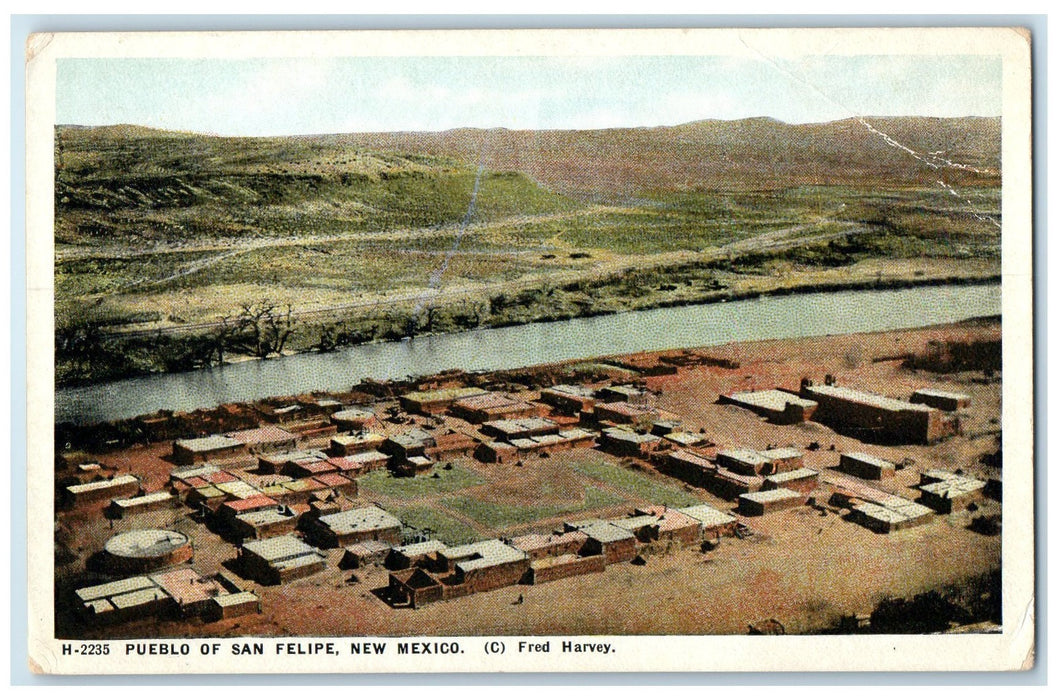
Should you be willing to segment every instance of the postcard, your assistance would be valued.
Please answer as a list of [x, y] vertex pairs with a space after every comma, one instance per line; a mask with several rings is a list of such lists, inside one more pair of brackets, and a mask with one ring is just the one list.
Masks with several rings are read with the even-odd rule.
[[428, 31], [34, 34], [27, 45], [28, 463], [30, 668], [44, 674], [569, 671], [1013, 671], [1032, 668], [1035, 650], [1031, 104], [1030, 33], [1020, 28], [944, 28]]

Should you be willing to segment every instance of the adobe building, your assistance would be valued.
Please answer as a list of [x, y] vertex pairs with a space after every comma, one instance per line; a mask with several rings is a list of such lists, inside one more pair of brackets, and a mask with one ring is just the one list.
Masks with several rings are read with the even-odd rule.
[[551, 557], [558, 557], [569, 554], [578, 555], [588, 540], [588, 535], [578, 529], [559, 533], [539, 534], [535, 533], [514, 537], [510, 541], [511, 546], [525, 552], [531, 561]]
[[368, 540], [347, 546], [338, 566], [343, 569], [354, 569], [363, 567], [373, 564], [383, 564], [393, 548], [390, 543], [372, 540]]
[[380, 451], [393, 457], [393, 463], [403, 462], [414, 456], [426, 456], [427, 448], [436, 447], [436, 441], [431, 434], [419, 428], [414, 428], [410, 430], [387, 438], [379, 447]]
[[403, 410], [410, 413], [416, 413], [424, 415], [433, 415], [443, 413], [456, 401], [463, 399], [488, 393], [483, 389], [472, 387], [458, 387], [426, 391], [412, 392], [401, 396], [399, 400]]
[[448, 429], [433, 434], [434, 445], [426, 448], [423, 456], [433, 460], [452, 459], [471, 455], [478, 443], [476, 439], [464, 433], [452, 429]]
[[706, 481], [704, 487], [712, 493], [726, 500], [735, 500], [744, 494], [760, 491], [763, 487], [764, 477], [758, 475], [742, 474], [723, 468], [718, 468], [704, 474]]
[[560, 427], [556, 422], [541, 417], [531, 417], [529, 418], [496, 420], [483, 423], [480, 429], [481, 433], [504, 441], [521, 438], [531, 438], [539, 435], [558, 434]]
[[286, 451], [269, 454], [262, 454], [257, 456], [258, 463], [257, 472], [261, 474], [281, 474], [286, 472], [299, 461], [312, 460], [321, 460], [326, 459], [326, 454], [318, 450], [296, 450], [292, 451]]
[[601, 423], [609, 423], [613, 425], [629, 425], [647, 431], [659, 416], [659, 412], [651, 407], [635, 405], [623, 402], [599, 403], [595, 405], [594, 412], [595, 420]]
[[108, 503], [113, 499], [137, 496], [141, 489], [140, 479], [130, 474], [124, 474], [111, 479], [71, 485], [66, 487], [64, 497], [67, 506], [72, 507], [95, 504]]
[[240, 591], [232, 593], [225, 593], [214, 597], [209, 600], [209, 606], [205, 617], [210, 620], [230, 619], [260, 613], [261, 609], [260, 599], [257, 595], [249, 591]]
[[277, 508], [243, 513], [236, 516], [230, 521], [232, 532], [238, 541], [259, 540], [272, 538], [293, 533], [297, 527], [298, 519], [291, 510], [284, 508]]
[[307, 525], [307, 531], [318, 545], [326, 548], [343, 547], [357, 543], [372, 540], [387, 542], [393, 545], [400, 545], [401, 521], [386, 511], [376, 506], [368, 506], [321, 517]]
[[614, 385], [600, 388], [596, 393], [597, 398], [601, 401], [606, 403], [619, 402], [624, 402], [632, 405], [647, 406], [648, 394], [641, 389], [630, 385]]
[[600, 434], [599, 449], [605, 452], [618, 456], [627, 456], [639, 458], [646, 458], [662, 444], [662, 438], [651, 434], [643, 434], [620, 428], [604, 428]]
[[982, 497], [986, 482], [973, 478], [952, 474], [951, 478], [934, 480], [926, 474], [922, 474], [922, 482], [918, 487], [921, 493], [920, 503], [941, 514], [947, 514], [966, 509], [968, 505], [976, 499]]
[[112, 573], [130, 574], [147, 572], [191, 561], [194, 553], [188, 535], [172, 530], [144, 529], [130, 531], [113, 536], [105, 543], [103, 551], [106, 570]]
[[378, 424], [377, 418], [373, 412], [365, 409], [354, 407], [350, 407], [334, 413], [329, 417], [336, 426], [339, 431], [352, 432], [360, 432], [375, 428]]
[[796, 491], [807, 496], [817, 488], [819, 481], [819, 472], [806, 468], [802, 468], [779, 473], [766, 476], [760, 490], [764, 491], [784, 488]]
[[759, 516], [804, 505], [806, 497], [801, 493], [785, 488], [779, 488], [771, 490], [746, 493], [739, 496], [739, 512], [744, 515], [751, 516]]
[[[712, 447], [713, 444], [704, 434], [673, 430], [662, 435], [664, 440], [678, 448], [684, 449]], [[657, 428], [660, 423], [655, 423], [654, 428], [651, 432], [654, 434], [659, 434]]]
[[333, 456], [349, 456], [365, 452], [376, 451], [387, 440], [384, 435], [368, 431], [359, 431], [344, 435], [338, 435], [331, 437], [328, 453]]
[[818, 407], [818, 402], [800, 397], [796, 394], [779, 389], [737, 392], [719, 397], [718, 402], [722, 404], [731, 404], [747, 409], [764, 417], [771, 422], [779, 424], [794, 424], [812, 420], [813, 415]]
[[447, 597], [484, 592], [518, 583], [526, 573], [529, 567], [529, 559], [525, 553], [497, 539], [493, 539], [455, 547], [447, 547], [439, 552], [439, 563], [452, 574], [444, 580]]
[[394, 570], [409, 569], [413, 567], [432, 569], [437, 568], [439, 559], [438, 553], [448, 545], [440, 541], [431, 539], [425, 541], [394, 547], [386, 557], [385, 563], [388, 568]]
[[850, 475], [869, 480], [881, 480], [895, 476], [896, 470], [896, 465], [886, 460], [861, 452], [841, 453], [838, 469]]
[[119, 518], [127, 517], [144, 513], [175, 508], [179, 505], [179, 501], [175, 495], [167, 491], [157, 491], [149, 494], [127, 498], [112, 499], [110, 506], [114, 514]]
[[971, 404], [971, 399], [968, 395], [928, 388], [923, 388], [914, 391], [910, 398], [910, 403], [923, 404], [943, 411], [952, 412], [968, 408]]
[[717, 452], [716, 461], [718, 465], [737, 473], [749, 475], [755, 475], [770, 469], [769, 462], [765, 457], [755, 450], [744, 448], [729, 448]]
[[869, 501], [853, 504], [850, 514], [850, 519], [879, 534], [885, 534], [904, 529], [929, 522], [934, 516], [934, 512], [927, 507], [895, 496], [891, 496], [877, 501]]
[[174, 440], [172, 450], [172, 458], [175, 463], [181, 465], [192, 465], [214, 460], [223, 460], [241, 456], [247, 453], [246, 445], [242, 442], [224, 435], [213, 435], [206, 437]]
[[582, 556], [603, 555], [606, 565], [633, 560], [637, 553], [636, 538], [633, 533], [623, 528], [598, 519], [564, 523], [564, 529], [568, 531], [579, 530], [589, 537], [580, 552]]
[[[685, 545], [693, 544], [701, 539], [700, 522], [676, 509], [671, 509], [661, 506], [651, 506], [644, 508], [636, 508], [631, 517], [623, 520], [637, 523], [636, 529], [626, 526], [622, 520], [611, 521], [618, 526], [633, 531], [642, 543], [659, 542], [663, 543], [674, 542]], [[640, 524], [640, 518], [649, 518], [652, 522]]]
[[215, 578], [200, 574], [192, 568], [185, 567], [179, 569], [153, 574], [149, 576], [170, 598], [184, 617], [202, 617], [207, 613], [210, 599], [225, 592]]
[[911, 403], [845, 387], [831, 385], [815, 386], [805, 380], [802, 389], [802, 396], [819, 403], [814, 420], [825, 424], [837, 431], [847, 433], [859, 438], [872, 441], [900, 444], [932, 444], [959, 432], [959, 418], [923, 404]]
[[249, 513], [267, 510], [277, 510], [279, 505], [277, 501], [259, 492], [257, 492], [244, 498], [231, 498], [218, 505], [216, 512], [219, 519], [226, 524], [231, 525], [236, 517]]
[[77, 589], [74, 593], [74, 600], [80, 613], [86, 622], [100, 624], [124, 621], [162, 614], [175, 607], [174, 601], [157, 583], [147, 576], [137, 576], [104, 584]]
[[576, 415], [582, 412], [592, 411], [596, 402], [593, 390], [585, 386], [561, 384], [550, 387], [541, 391], [540, 401], [553, 407], [557, 411], [565, 415]]
[[444, 596], [444, 587], [439, 580], [421, 568], [411, 568], [398, 571], [394, 571], [389, 574], [389, 583], [387, 589], [388, 597], [393, 601], [403, 603], [412, 608], [417, 608], [423, 605], [442, 600]]
[[699, 530], [699, 536], [704, 539], [716, 539], [722, 536], [729, 536], [734, 534], [737, 524], [737, 518], [705, 504], [699, 504], [692, 506], [676, 509], [681, 513], [693, 519], [697, 522]]
[[247, 576], [263, 584], [278, 584], [317, 573], [326, 567], [326, 559], [322, 553], [292, 535], [278, 537], [248, 542], [241, 546], [238, 556], [239, 563]]
[[666, 474], [682, 480], [693, 486], [704, 488], [710, 480], [708, 475], [716, 470], [715, 465], [703, 456], [699, 454], [685, 450], [676, 450], [659, 456], [656, 460], [659, 470]]
[[184, 500], [189, 491], [210, 485], [213, 481], [208, 480], [211, 478], [216, 479], [214, 475], [222, 471], [218, 466], [207, 463], [182, 467], [171, 470], [168, 485]]
[[471, 423], [479, 424], [492, 421], [533, 417], [538, 417], [544, 412], [544, 408], [540, 405], [527, 402], [505, 394], [492, 392], [463, 398], [453, 402], [450, 409], [452, 415], [462, 418]]
[[401, 462], [393, 461], [390, 466], [392, 471], [396, 476], [405, 477], [411, 477], [428, 472], [436, 465], [435, 461], [429, 457], [416, 455], [418, 456], [412, 456]]
[[541, 558], [530, 561], [529, 568], [523, 580], [530, 585], [537, 585], [566, 578], [604, 571], [606, 567], [605, 557], [600, 554], [586, 556], [570, 553]]
[[356, 481], [342, 474], [336, 473], [326, 473], [314, 477], [313, 480], [319, 483], [338, 494], [344, 495], [349, 498], [356, 498], [358, 495], [358, 485]]
[[346, 456], [332, 457], [331, 461], [337, 466], [341, 474], [350, 478], [354, 478], [375, 470], [387, 468], [391, 457], [377, 450], [364, 451]]
[[755, 475], [767, 476], [771, 474], [803, 468], [803, 453], [793, 448], [776, 448], [763, 451], [758, 451], [745, 448], [730, 448], [718, 452], [716, 458], [718, 465], [736, 473], [750, 476]]
[[297, 436], [276, 425], [265, 425], [260, 427], [252, 429], [226, 433], [225, 437], [243, 444], [250, 453], [255, 454], [272, 452], [291, 451], [296, 448]]

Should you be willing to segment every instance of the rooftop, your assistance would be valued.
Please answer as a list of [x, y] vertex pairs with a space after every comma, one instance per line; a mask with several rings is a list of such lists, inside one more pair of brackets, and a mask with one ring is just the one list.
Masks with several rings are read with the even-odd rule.
[[74, 594], [83, 602], [146, 589], [156, 588], [156, 584], [149, 578], [145, 576], [138, 576], [103, 584], [77, 589]]
[[456, 387], [428, 391], [412, 392], [404, 395], [403, 398], [420, 403], [438, 401], [454, 401], [460, 399], [487, 393], [485, 390], [474, 387]]
[[352, 407], [335, 412], [331, 417], [333, 421], [367, 420], [375, 418], [375, 414], [368, 410]]
[[781, 447], [762, 451], [761, 455], [769, 460], [794, 459], [803, 457], [804, 453], [801, 451], [791, 447]]
[[721, 450], [717, 454], [718, 457], [724, 457], [744, 464], [755, 465], [761, 465], [767, 463], [768, 459], [760, 453], [754, 450], [746, 448], [733, 448]]
[[588, 538], [584, 532], [577, 530], [557, 534], [553, 533], [546, 534], [532, 533], [515, 537], [511, 539], [511, 545], [516, 548], [526, 551], [530, 551], [543, 548], [554, 545], [575, 542], [583, 542]]
[[224, 483], [214, 484], [215, 487], [222, 492], [230, 495], [237, 499], [247, 499], [260, 494], [258, 490], [246, 482], [240, 481], [232, 481]]
[[914, 391], [915, 395], [929, 396], [961, 401], [969, 400], [969, 396], [965, 394], [930, 388], [921, 388]]
[[878, 457], [873, 456], [862, 452], [845, 452], [842, 456], [867, 464], [887, 469], [896, 468], [893, 463]]
[[897, 412], [902, 411], [929, 412], [936, 410], [922, 404], [916, 404], [863, 391], [840, 386], [814, 385], [806, 388], [810, 394], [820, 395], [871, 406], [884, 410]]
[[112, 555], [124, 557], [153, 557], [166, 554], [183, 546], [189, 542], [188, 535], [172, 530], [144, 529], [126, 532], [111, 537], [104, 546], [104, 550]]
[[82, 493], [106, 489], [115, 486], [133, 483], [138, 483], [139, 480], [134, 476], [129, 474], [125, 474], [111, 479], [91, 482], [84, 484], [77, 484], [66, 487], [70, 493]]
[[551, 392], [581, 399], [594, 397], [594, 391], [588, 387], [577, 385], [559, 384], [561, 385], [555, 385], [545, 390]]
[[257, 595], [249, 591], [238, 591], [240, 592], [222, 594], [214, 597], [213, 599], [216, 604], [222, 607], [241, 605], [246, 603], [257, 602], [259, 599]]
[[456, 401], [455, 405], [468, 410], [482, 410], [529, 405], [523, 401], [505, 394], [491, 392], [462, 398]]
[[221, 469], [217, 466], [207, 463], [202, 463], [204, 464], [177, 468], [170, 471], [171, 478], [185, 480], [196, 477], [203, 477]]
[[229, 501], [223, 506], [237, 513], [244, 513], [249, 511], [262, 509], [279, 506], [277, 502], [271, 498], [262, 494], [257, 494], [246, 498]]
[[368, 506], [321, 517], [320, 522], [325, 525], [333, 532], [337, 534], [360, 532], [367, 532], [385, 529], [398, 528], [402, 526], [401, 521], [389, 513], [375, 506]]
[[447, 547], [441, 552], [448, 560], [453, 562], [464, 571], [468, 571], [526, 559], [527, 557], [525, 553], [508, 545], [497, 539], [492, 539], [455, 547]]
[[698, 505], [677, 509], [680, 512], [700, 522], [703, 527], [712, 527], [731, 523], [736, 521], [735, 517], [714, 508], [705, 504]]
[[909, 517], [899, 512], [873, 503], [866, 502], [854, 506], [852, 510], [863, 514], [876, 520], [893, 524], [907, 521]]
[[799, 492], [784, 488], [772, 489], [774, 490], [752, 492], [741, 494], [740, 498], [746, 499], [758, 503], [769, 503], [794, 498], [803, 498]]
[[242, 544], [243, 549], [253, 553], [269, 562], [275, 562], [310, 555], [322, 557], [317, 550], [299, 539], [291, 535], [283, 536], [249, 542]]
[[766, 481], [774, 483], [782, 483], [804, 479], [818, 477], [818, 472], [814, 470], [806, 468], [801, 468], [794, 470], [773, 474], [766, 477]]
[[175, 499], [175, 497], [167, 491], [157, 491], [140, 496], [129, 498], [115, 499], [114, 503], [120, 507], [126, 508], [138, 505], [163, 502]]
[[633, 538], [632, 533], [625, 529], [611, 523], [599, 520], [589, 520], [569, 524], [582, 532], [583, 532], [589, 537], [603, 543], [613, 542], [625, 540]]
[[656, 415], [657, 411], [651, 407], [633, 405], [623, 401], [606, 403], [597, 405], [596, 410], [601, 409], [629, 417], [637, 417], [649, 415]]
[[199, 453], [227, 449], [236, 448], [246, 444], [238, 440], [224, 435], [212, 435], [207, 437], [184, 439], [175, 441], [176, 445], [191, 452]]
[[447, 546], [442, 541], [432, 539], [420, 542], [392, 548], [397, 552], [409, 557], [414, 557], [444, 550]]
[[271, 524], [283, 522], [290, 520], [295, 516], [282, 513], [277, 510], [263, 510], [259, 511], [243, 513], [237, 515], [237, 519], [250, 525], [256, 527]]
[[227, 437], [248, 445], [252, 445], [264, 443], [283, 442], [297, 440], [295, 435], [277, 426], [271, 425], [266, 425], [258, 428], [227, 433]]
[[730, 394], [729, 398], [735, 401], [771, 411], [783, 411], [787, 404], [791, 404], [808, 408], [818, 405], [816, 402], [802, 398], [794, 394], [778, 389], [769, 389], [756, 391], [738, 392]]

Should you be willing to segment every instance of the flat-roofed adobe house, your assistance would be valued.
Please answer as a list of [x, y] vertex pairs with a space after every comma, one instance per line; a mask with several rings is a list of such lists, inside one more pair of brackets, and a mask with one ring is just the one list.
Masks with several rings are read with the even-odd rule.
[[327, 548], [340, 547], [371, 540], [386, 542], [396, 546], [400, 544], [401, 521], [376, 505], [352, 509], [330, 515], [323, 516], [309, 524], [309, 531], [315, 541], [322, 546]]
[[172, 455], [173, 461], [180, 465], [188, 465], [197, 464], [213, 460], [222, 460], [246, 454], [247, 450], [246, 446], [243, 442], [224, 435], [212, 435], [207, 437], [183, 439], [173, 441]]
[[238, 558], [244, 572], [250, 578], [264, 584], [276, 584], [311, 575], [323, 570], [326, 565], [326, 559], [320, 552], [292, 535], [271, 538], [244, 543], [240, 548]]

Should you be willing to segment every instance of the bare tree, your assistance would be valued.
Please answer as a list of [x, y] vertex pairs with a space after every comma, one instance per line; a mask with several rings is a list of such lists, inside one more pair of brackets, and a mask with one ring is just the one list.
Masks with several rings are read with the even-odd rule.
[[288, 304], [281, 308], [278, 304], [267, 300], [254, 303], [243, 303], [235, 317], [225, 317], [221, 330], [231, 327], [231, 346], [259, 358], [265, 358], [271, 355], [280, 355], [295, 327], [292, 306]]

